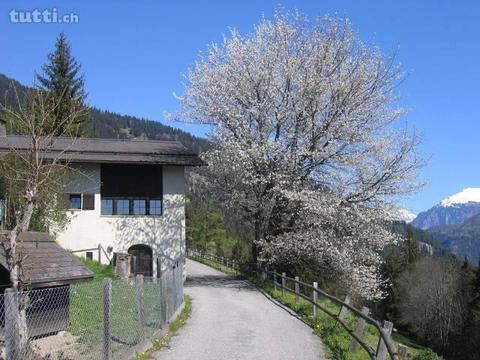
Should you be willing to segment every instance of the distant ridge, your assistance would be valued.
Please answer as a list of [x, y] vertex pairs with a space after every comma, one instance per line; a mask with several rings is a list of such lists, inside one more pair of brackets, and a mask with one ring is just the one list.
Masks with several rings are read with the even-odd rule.
[[415, 228], [425, 230], [435, 238], [441, 246], [449, 250], [461, 258], [466, 258], [474, 264], [478, 264], [478, 259], [480, 255], [480, 188], [476, 188], [471, 187], [463, 190], [446, 198], [430, 209], [419, 214], [411, 223]]
[[466, 188], [458, 193], [454, 194], [443, 200], [435, 206], [428, 210], [420, 213], [418, 215], [411, 223], [414, 226], [420, 229], [426, 230], [437, 227], [456, 225], [460, 225], [473, 216], [480, 214], [480, 188]]
[[[198, 137], [179, 129], [165, 125], [157, 121], [141, 119], [134, 116], [122, 115], [112, 112], [95, 108], [90, 108], [91, 127], [90, 131], [91, 137], [121, 139], [139, 139], [162, 140], [175, 140], [179, 141], [190, 150], [199, 153], [209, 148], [209, 144], [208, 140]], [[13, 87], [15, 87], [20, 98], [31, 89], [10, 78], [5, 75], [0, 73], [0, 101], [5, 103], [10, 106], [15, 106], [17, 103], [16, 96]]]

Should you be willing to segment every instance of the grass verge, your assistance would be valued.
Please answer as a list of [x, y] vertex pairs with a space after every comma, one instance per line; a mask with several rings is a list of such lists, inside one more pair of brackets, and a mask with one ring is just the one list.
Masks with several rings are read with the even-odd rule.
[[92, 260], [77, 256], [77, 259], [85, 265], [88, 269], [94, 273], [94, 279], [97, 280], [101, 280], [105, 278], [116, 278], [115, 273], [114, 275], [113, 264], [105, 265], [97, 261]]
[[169, 328], [167, 333], [163, 336], [152, 340], [152, 348], [144, 352], [140, 352], [136, 354], [134, 360], [147, 360], [152, 359], [153, 352], [159, 351], [169, 345], [171, 339], [186, 323], [191, 314], [192, 306], [192, 301], [191, 296], [185, 295], [184, 300], [185, 305], [183, 309], [177, 318], [173, 321], [169, 323]]

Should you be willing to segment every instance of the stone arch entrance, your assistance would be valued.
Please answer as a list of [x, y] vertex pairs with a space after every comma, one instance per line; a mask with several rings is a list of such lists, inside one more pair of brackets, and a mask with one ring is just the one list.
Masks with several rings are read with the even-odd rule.
[[132, 255], [131, 264], [131, 274], [136, 275], [142, 275], [148, 277], [153, 277], [153, 252], [151, 247], [147, 245], [141, 244], [137, 244], [132, 246], [128, 250], [128, 254]]

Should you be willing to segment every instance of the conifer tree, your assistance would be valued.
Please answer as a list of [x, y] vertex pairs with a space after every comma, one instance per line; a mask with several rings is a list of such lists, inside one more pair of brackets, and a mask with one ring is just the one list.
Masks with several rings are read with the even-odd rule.
[[[48, 55], [48, 62], [42, 67], [43, 75], [37, 74], [37, 79], [41, 88], [52, 93], [57, 100], [58, 106], [51, 121], [51, 130], [57, 134], [67, 134], [73, 136], [78, 136], [83, 134], [87, 128], [88, 115], [81, 117], [73, 124], [65, 118], [71, 111], [72, 107], [80, 110], [85, 108], [85, 104], [86, 94], [84, 88], [85, 81], [84, 76], [81, 72], [81, 66], [73, 56], [71, 52], [71, 47], [63, 31], [57, 38], [54, 51]], [[68, 123], [69, 129], [65, 128]]]
[[406, 266], [410, 266], [416, 262], [420, 256], [420, 250], [418, 246], [417, 240], [415, 239], [415, 235], [412, 229], [408, 227], [407, 231], [406, 238], [403, 249], [403, 257], [404, 257], [403, 261], [404, 261]]

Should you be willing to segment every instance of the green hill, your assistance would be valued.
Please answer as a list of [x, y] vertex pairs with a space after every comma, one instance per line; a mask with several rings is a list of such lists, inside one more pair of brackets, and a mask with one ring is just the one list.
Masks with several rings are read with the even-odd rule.
[[[111, 138], [126, 139], [131, 138], [157, 140], [176, 140], [180, 142], [189, 149], [195, 152], [201, 152], [205, 150], [209, 147], [209, 143], [206, 139], [194, 136], [187, 132], [170, 126], [165, 125], [157, 121], [142, 119], [132, 116], [119, 114], [95, 108], [90, 108], [90, 114], [91, 128], [90, 132], [91, 136], [101, 138]], [[0, 101], [9, 106], [14, 106], [18, 103], [16, 94], [21, 99], [30, 88], [21, 84], [17, 81], [0, 73]]]

